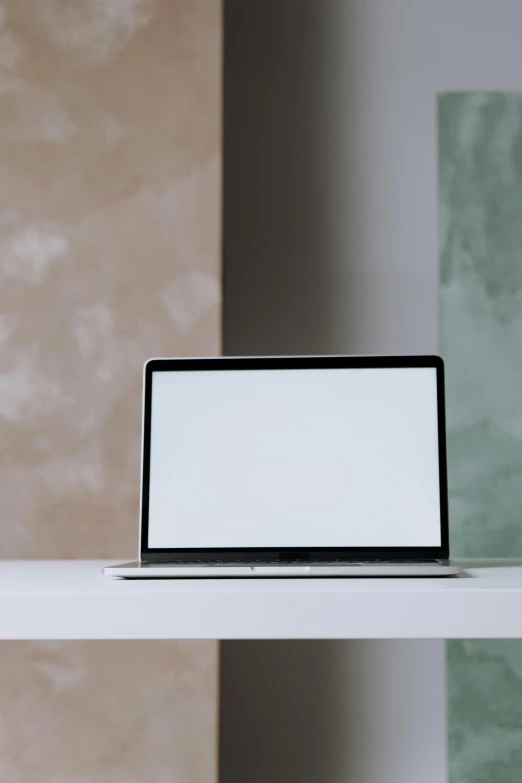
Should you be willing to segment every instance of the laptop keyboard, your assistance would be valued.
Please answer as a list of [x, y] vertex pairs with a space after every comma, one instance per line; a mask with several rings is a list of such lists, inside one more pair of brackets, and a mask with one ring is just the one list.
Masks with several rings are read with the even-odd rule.
[[233, 565], [242, 566], [250, 566], [258, 564], [268, 566], [301, 566], [305, 565], [326, 566], [373, 565], [414, 564], [435, 564], [439, 562], [437, 559], [406, 559], [402, 558], [378, 559], [343, 559], [326, 561], [312, 560], [301, 561], [291, 560], [286, 561], [280, 560], [271, 562], [264, 559], [249, 559], [248, 561], [240, 560], [235, 561], [228, 558], [226, 559], [215, 559], [211, 561], [200, 559], [194, 559], [189, 562], [185, 560], [170, 560], [165, 563], [169, 565], [194, 566], [229, 566]]

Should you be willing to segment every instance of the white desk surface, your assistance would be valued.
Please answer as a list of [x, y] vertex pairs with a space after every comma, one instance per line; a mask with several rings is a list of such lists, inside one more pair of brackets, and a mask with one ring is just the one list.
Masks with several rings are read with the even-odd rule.
[[461, 577], [440, 579], [342, 579], [154, 580], [113, 580], [102, 575], [103, 561], [0, 561], [0, 639], [279, 639], [522, 638], [522, 561], [476, 560], [463, 563], [467, 569]]

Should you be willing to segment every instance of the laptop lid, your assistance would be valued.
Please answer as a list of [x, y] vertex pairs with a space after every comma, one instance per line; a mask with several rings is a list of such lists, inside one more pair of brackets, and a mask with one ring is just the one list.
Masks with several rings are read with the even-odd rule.
[[142, 561], [306, 562], [364, 558], [445, 558], [449, 556], [443, 362], [436, 356], [382, 357], [333, 357], [174, 359], [153, 359], [145, 365], [140, 552]]

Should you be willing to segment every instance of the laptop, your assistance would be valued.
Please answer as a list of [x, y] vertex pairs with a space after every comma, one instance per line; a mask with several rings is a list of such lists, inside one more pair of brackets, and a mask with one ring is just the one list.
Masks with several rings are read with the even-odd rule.
[[140, 546], [139, 561], [105, 568], [105, 575], [123, 578], [204, 578], [452, 576], [460, 571], [449, 559], [443, 360], [436, 356], [376, 357], [333, 356], [320, 357], [152, 359], [144, 367], [144, 391]]

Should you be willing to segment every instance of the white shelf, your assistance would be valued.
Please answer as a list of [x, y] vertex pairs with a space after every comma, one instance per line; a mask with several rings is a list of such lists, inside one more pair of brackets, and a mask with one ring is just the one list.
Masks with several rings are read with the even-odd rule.
[[459, 578], [434, 579], [158, 580], [114, 580], [102, 576], [103, 561], [0, 561], [0, 639], [309, 639], [522, 638], [522, 561], [466, 561], [467, 571]]

